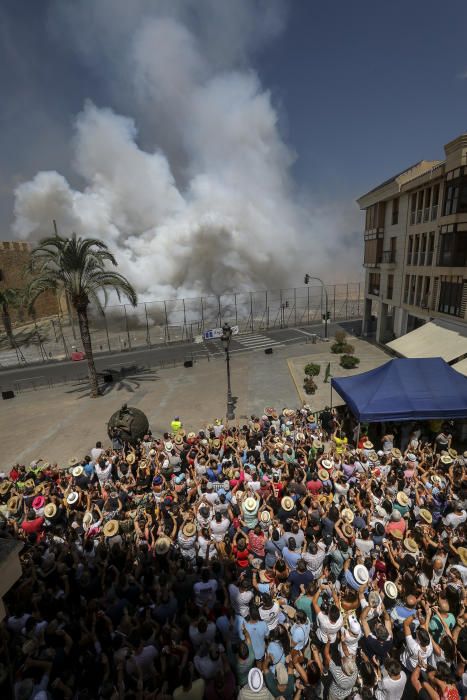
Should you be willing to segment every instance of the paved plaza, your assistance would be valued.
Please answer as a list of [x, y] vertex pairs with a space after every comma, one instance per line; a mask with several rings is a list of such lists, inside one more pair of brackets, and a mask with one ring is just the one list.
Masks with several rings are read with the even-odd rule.
[[[25, 392], [1, 404], [0, 427], [2, 438], [2, 461], [0, 468], [8, 471], [15, 462], [28, 463], [34, 459], [42, 458], [53, 463], [62, 463], [75, 455], [80, 457], [93, 446], [97, 439], [106, 440], [106, 420], [124, 403], [140, 408], [147, 414], [153, 432], [159, 433], [167, 431], [172, 417], [179, 414], [187, 430], [196, 429], [226, 414], [226, 377], [225, 360], [220, 356], [198, 361], [193, 368], [176, 367], [169, 369], [141, 369], [108, 386], [106, 394], [98, 399], [90, 400], [86, 385], [78, 383], [56, 388]], [[331, 360], [333, 375], [338, 376], [338, 357], [329, 352], [329, 343], [320, 342], [316, 344], [304, 343], [274, 347], [273, 355], [265, 355], [263, 349], [235, 355], [232, 360], [232, 383], [233, 395], [238, 397], [235, 422], [242, 423], [251, 413], [262, 414], [268, 405], [280, 409], [286, 406], [296, 406], [305, 401], [318, 411], [329, 401], [330, 384], [323, 384], [325, 364]], [[385, 353], [365, 341], [351, 339], [361, 360], [361, 370], [373, 369], [389, 359]], [[317, 381], [319, 388], [316, 396], [308, 397], [301, 392], [303, 366], [310, 359], [323, 365]]]

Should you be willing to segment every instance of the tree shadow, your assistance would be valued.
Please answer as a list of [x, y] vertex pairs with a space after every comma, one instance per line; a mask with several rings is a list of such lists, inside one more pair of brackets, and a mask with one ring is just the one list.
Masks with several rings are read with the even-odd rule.
[[[143, 367], [132, 366], [130, 367], [123, 367], [119, 370], [111, 369], [104, 369], [97, 372], [99, 387], [102, 397], [114, 392], [124, 391], [133, 393], [146, 383], [158, 381], [160, 376], [151, 369]], [[70, 394], [76, 394], [78, 398], [83, 398], [90, 397], [90, 389], [87, 379], [73, 384], [72, 388], [65, 393]]]

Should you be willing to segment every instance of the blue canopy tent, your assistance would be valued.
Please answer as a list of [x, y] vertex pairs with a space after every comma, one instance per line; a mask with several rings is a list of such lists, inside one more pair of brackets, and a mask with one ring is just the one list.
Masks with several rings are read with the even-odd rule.
[[467, 378], [455, 370], [440, 358], [424, 358], [406, 359], [393, 359], [376, 369], [346, 378], [332, 378], [331, 385], [346, 403], [359, 422], [426, 420], [444, 418], [467, 418]]

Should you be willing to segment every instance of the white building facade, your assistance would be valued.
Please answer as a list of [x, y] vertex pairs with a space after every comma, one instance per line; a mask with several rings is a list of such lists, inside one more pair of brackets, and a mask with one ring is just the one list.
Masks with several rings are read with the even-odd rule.
[[364, 245], [365, 297], [363, 331], [364, 335], [375, 334], [377, 342], [386, 343], [417, 328], [429, 320], [439, 318], [467, 325], [467, 134], [463, 134], [444, 147], [446, 159], [437, 161], [422, 161], [386, 181], [357, 200], [361, 209], [365, 210]]

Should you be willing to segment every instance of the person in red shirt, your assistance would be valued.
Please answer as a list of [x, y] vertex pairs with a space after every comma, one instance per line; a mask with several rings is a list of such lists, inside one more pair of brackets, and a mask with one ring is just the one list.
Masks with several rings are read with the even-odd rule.
[[254, 527], [254, 530], [249, 531], [248, 540], [249, 546], [254, 556], [259, 558], [264, 559], [265, 555], [265, 551], [264, 547], [265, 541], [265, 535], [262, 530], [259, 524]]
[[249, 563], [249, 559], [251, 551], [242, 532], [238, 531], [234, 538], [234, 546], [232, 550], [236, 560], [237, 566], [242, 570], [246, 569]]
[[319, 480], [316, 472], [311, 473], [311, 478], [306, 485], [308, 490], [312, 495], [316, 495], [322, 491], [323, 487], [321, 480]]
[[28, 535], [34, 533], [38, 535], [38, 537], [42, 534], [44, 521], [44, 517], [36, 517], [35, 511], [33, 509], [29, 509], [27, 516], [27, 519], [24, 519], [21, 525], [21, 529]]

